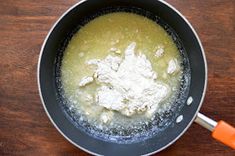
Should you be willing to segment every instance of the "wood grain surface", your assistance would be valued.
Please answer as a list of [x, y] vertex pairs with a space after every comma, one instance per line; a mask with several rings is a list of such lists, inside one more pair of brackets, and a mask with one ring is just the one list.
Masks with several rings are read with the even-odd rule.
[[[20, 155], [24, 156], [29, 155], [57, 155], [61, 156], [66, 155], [89, 155], [71, 144], [60, 135], [50, 122], [43, 109], [38, 93], [36, 75], [38, 57], [42, 43], [48, 31], [52, 25], [64, 11], [77, 2], [76, 0], [42, 0], [38, 1], [32, 0], [0, 0], [0, 102], [0, 155]], [[217, 120], [223, 119], [235, 126], [235, 0], [166, 0], [171, 4], [177, 8], [192, 24], [198, 33], [204, 47], [207, 58], [209, 72], [208, 83], [208, 87], [205, 100], [201, 110], [205, 114]], [[168, 155], [181, 156], [185, 156], [189, 155], [194, 156], [208, 155], [219, 156], [223, 155], [230, 156], [235, 155], [234, 151], [211, 138], [210, 132], [194, 123], [185, 134], [174, 144], [159, 154], [161, 156]]]

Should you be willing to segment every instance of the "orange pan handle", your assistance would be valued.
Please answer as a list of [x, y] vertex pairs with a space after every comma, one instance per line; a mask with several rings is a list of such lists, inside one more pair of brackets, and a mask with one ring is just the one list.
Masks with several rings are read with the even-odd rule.
[[235, 128], [230, 125], [222, 120], [218, 122], [216, 126], [212, 132], [212, 137], [216, 139], [217, 140], [218, 140], [226, 145], [230, 146], [231, 148], [235, 149]]
[[227, 123], [221, 120], [222, 121], [217, 122], [211, 119], [200, 113], [198, 113], [197, 118], [196, 116], [195, 122], [209, 130], [212, 131], [212, 137], [226, 145], [232, 148], [233, 149], [235, 149], [235, 128]]

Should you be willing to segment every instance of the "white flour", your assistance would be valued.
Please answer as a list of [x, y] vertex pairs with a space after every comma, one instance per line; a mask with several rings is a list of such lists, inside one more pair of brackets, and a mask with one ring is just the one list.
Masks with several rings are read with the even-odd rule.
[[83, 77], [79, 84], [80, 87], [84, 86], [92, 82], [93, 81], [93, 77], [87, 76], [85, 77]]
[[156, 51], [155, 54], [156, 57], [161, 57], [163, 55], [164, 51], [164, 47], [162, 46], [158, 46]]
[[[150, 62], [144, 54], [140, 54], [136, 55], [134, 51], [136, 46], [136, 42], [132, 42], [126, 49], [124, 58], [108, 55], [105, 59], [101, 60], [96, 60], [96, 59], [88, 61], [88, 64], [96, 65], [96, 69], [93, 75], [96, 82], [101, 85], [96, 91], [95, 100], [96, 104], [101, 106], [109, 110], [113, 110], [117, 111], [126, 116], [132, 116], [133, 114], [146, 112], [148, 114], [152, 114], [158, 107], [160, 102], [164, 100], [168, 95], [170, 91], [169, 86], [157, 80], [157, 74], [153, 70]], [[103, 117], [105, 121], [107, 121], [106, 117]]]
[[175, 59], [171, 59], [168, 64], [167, 72], [168, 74], [172, 74], [178, 71], [179, 71], [179, 67], [177, 63], [177, 60]]

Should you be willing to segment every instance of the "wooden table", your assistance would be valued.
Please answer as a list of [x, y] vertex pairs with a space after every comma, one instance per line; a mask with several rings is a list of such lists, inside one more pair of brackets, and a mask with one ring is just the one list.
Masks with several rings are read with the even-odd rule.
[[[72, 5], [76, 3], [76, 0], [42, 0], [38, 1], [32, 0], [0, 0], [0, 100], [0, 155], [89, 155], [75, 147], [63, 138], [50, 122], [43, 109], [38, 93], [36, 78], [37, 62], [41, 45], [49, 29], [62, 13]], [[198, 33], [206, 52], [209, 71], [209, 79], [207, 92], [204, 104], [200, 111], [217, 120], [223, 119], [235, 126], [235, 0], [168, 0], [169, 2], [185, 15], [192, 24]], [[158, 155], [174, 155], [178, 156], [187, 155], [197, 155], [195, 156], [208, 155], [218, 156], [225, 155], [235, 155], [233, 150], [219, 143], [212, 139], [209, 132], [200, 126], [193, 124], [185, 134], [174, 144]]]

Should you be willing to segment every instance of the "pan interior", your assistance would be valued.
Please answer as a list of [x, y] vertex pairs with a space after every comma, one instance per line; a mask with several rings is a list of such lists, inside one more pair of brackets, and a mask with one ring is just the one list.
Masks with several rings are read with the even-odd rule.
[[[139, 8], [129, 7], [116, 7], [114, 8], [106, 8], [97, 13], [90, 16], [82, 20], [83, 22], [78, 24], [77, 28], [75, 29], [69, 34], [67, 39], [62, 45], [57, 56], [56, 63], [56, 85], [58, 93], [57, 97], [60, 105], [62, 109], [71, 122], [78, 128], [82, 130], [92, 136], [98, 139], [105, 140], [110, 142], [121, 143], [133, 143], [145, 140], [155, 135], [160, 135], [166, 128], [170, 126], [174, 126], [176, 117], [180, 115], [179, 113], [183, 106], [186, 98], [188, 94], [190, 83], [190, 68], [188, 58], [184, 48], [179, 38], [172, 28], [160, 18], [150, 12], [144, 10]], [[73, 35], [75, 33], [83, 26], [91, 20], [97, 17], [112, 12], [129, 12], [138, 14], [146, 17], [154, 21], [158, 24], [161, 25], [172, 38], [176, 45], [183, 59], [182, 63], [183, 71], [183, 75], [181, 80], [180, 89], [177, 99], [173, 102], [171, 107], [167, 110], [160, 114], [156, 115], [154, 121], [146, 125], [144, 124], [140, 127], [134, 127], [130, 129], [122, 129], [124, 130], [116, 129], [109, 130], [107, 131], [98, 129], [94, 126], [83, 120], [81, 120], [80, 116], [72, 109], [68, 107], [68, 99], [64, 96], [64, 92], [61, 81], [61, 65], [65, 48], [67, 47], [68, 43]]]

